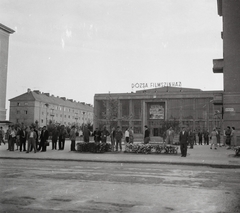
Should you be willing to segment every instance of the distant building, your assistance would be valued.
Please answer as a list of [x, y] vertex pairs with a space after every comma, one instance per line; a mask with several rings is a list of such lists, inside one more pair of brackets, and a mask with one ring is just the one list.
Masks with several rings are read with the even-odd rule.
[[8, 58], [9, 40], [9, 35], [15, 32], [11, 29], [7, 27], [0, 23], [0, 75], [1, 73], [0, 78], [0, 121], [6, 120], [6, 96], [7, 80], [8, 62]]
[[30, 89], [25, 93], [9, 100], [10, 102], [10, 118], [9, 120], [13, 123], [24, 123], [25, 125], [29, 125], [38, 121], [39, 126], [43, 126], [49, 124], [49, 121], [60, 124], [66, 125], [70, 125], [75, 124], [80, 125], [89, 123], [93, 124], [93, 106], [89, 104], [82, 102], [76, 102], [71, 99], [67, 99], [64, 97], [56, 97], [47, 93], [43, 93], [37, 90], [31, 91]]
[[[213, 73], [223, 73], [224, 82], [223, 103], [223, 111], [224, 127], [230, 126], [234, 126], [238, 135], [240, 135], [240, 0], [217, 0], [218, 11], [218, 15], [222, 16], [223, 30], [221, 33], [221, 36], [223, 40], [223, 59], [213, 59]], [[240, 139], [238, 136], [238, 144], [240, 144]]]
[[221, 127], [222, 123], [222, 113], [221, 115], [222, 107], [222, 95], [223, 91], [203, 91], [199, 89], [195, 89], [171, 87], [163, 87], [160, 88], [138, 91], [134, 93], [117, 93], [95, 94], [94, 99], [94, 127], [100, 127], [104, 125], [108, 125], [108, 128], [119, 126], [124, 130], [129, 127], [133, 127], [135, 135], [143, 135], [144, 131], [144, 126], [147, 125], [150, 129], [151, 137], [160, 136], [163, 131], [165, 122], [179, 122], [179, 126], [187, 126], [190, 128], [198, 130], [211, 130], [215, 127]]

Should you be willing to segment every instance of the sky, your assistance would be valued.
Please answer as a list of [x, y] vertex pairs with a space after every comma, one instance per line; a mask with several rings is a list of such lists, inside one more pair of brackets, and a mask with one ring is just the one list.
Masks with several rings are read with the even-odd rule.
[[135, 92], [138, 88], [132, 88], [132, 84], [142, 83], [181, 82], [181, 87], [194, 88], [205, 90], [223, 90], [223, 75], [212, 73], [213, 59], [223, 58], [221, 33], [222, 29], [222, 20], [217, 13], [217, 0], [86, 0], [0, 0], [0, 22], [16, 32], [10, 35], [7, 92], [7, 108], [9, 104], [8, 100], [26, 92], [28, 88], [79, 101], [93, 104], [95, 93], [118, 93]]

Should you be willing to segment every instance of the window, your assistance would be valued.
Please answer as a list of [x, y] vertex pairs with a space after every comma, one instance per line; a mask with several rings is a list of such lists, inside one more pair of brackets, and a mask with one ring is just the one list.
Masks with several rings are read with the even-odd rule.
[[41, 119], [41, 123], [43, 123], [43, 119]]
[[123, 100], [121, 101], [122, 107], [122, 117], [128, 118], [129, 116], [129, 100]]
[[25, 110], [25, 114], [28, 114], [28, 112], [29, 111]]
[[20, 106], [20, 103], [18, 101], [17, 106]]
[[17, 110], [17, 114], [20, 114], [20, 112], [21, 111]]
[[133, 114], [134, 119], [140, 119], [141, 117], [141, 100], [133, 100], [133, 112], [134, 116]]

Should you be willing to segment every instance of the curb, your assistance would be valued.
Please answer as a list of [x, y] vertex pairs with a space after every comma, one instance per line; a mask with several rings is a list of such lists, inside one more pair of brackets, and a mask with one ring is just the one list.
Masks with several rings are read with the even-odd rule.
[[32, 160], [51, 161], [66, 161], [71, 162], [69, 161], [76, 162], [87, 162], [106, 163], [118, 163], [137, 164], [157, 164], [174, 165], [193, 166], [199, 166], [216, 168], [233, 169], [240, 169], [240, 165], [236, 165], [230, 164], [229, 165], [225, 164], [216, 164], [206, 163], [188, 162], [164, 162], [158, 161], [160, 162], [152, 161], [133, 161], [115, 160], [117, 161], [111, 160], [97, 160], [71, 159], [52, 158], [35, 158], [13, 157], [0, 157], [0, 159], [17, 160]]

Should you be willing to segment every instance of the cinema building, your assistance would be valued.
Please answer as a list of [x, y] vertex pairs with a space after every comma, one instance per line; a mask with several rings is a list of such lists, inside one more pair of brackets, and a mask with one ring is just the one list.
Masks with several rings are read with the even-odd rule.
[[176, 123], [178, 127], [187, 126], [194, 130], [211, 130], [216, 127], [222, 128], [222, 123], [223, 91], [203, 91], [199, 89], [195, 89], [174, 87], [163, 87], [159, 88], [137, 91], [134, 93], [96, 94], [94, 98], [94, 123], [95, 127], [100, 127], [104, 124], [108, 124], [108, 128], [120, 126], [123, 131], [130, 126], [134, 128], [134, 133], [138, 135], [143, 135], [144, 131], [144, 126], [146, 125], [150, 128], [151, 136], [156, 137], [160, 136], [166, 123]]

